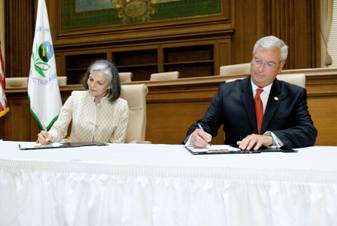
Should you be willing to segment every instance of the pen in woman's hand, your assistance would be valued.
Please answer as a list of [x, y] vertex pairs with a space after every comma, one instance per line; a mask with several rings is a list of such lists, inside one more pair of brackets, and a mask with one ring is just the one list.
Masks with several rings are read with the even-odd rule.
[[50, 143], [51, 141], [50, 136], [48, 132], [44, 130], [42, 130], [38, 135], [38, 143], [45, 145]]

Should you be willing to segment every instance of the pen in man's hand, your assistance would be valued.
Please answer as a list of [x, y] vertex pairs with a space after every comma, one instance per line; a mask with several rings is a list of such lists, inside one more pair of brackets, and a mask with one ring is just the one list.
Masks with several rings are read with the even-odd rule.
[[[205, 133], [208, 133], [206, 132], [205, 131], [201, 125], [202, 124], [198, 123], [198, 126], [201, 131]], [[210, 145], [208, 142], [207, 149], [208, 147], [209, 149]]]
[[199, 122], [198, 125], [199, 129], [200, 129], [204, 132], [205, 132], [203, 128]]

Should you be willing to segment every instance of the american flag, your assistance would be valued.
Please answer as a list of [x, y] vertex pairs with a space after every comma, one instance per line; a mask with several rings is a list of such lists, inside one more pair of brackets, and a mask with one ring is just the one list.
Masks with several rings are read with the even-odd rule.
[[6, 84], [4, 70], [4, 63], [2, 55], [1, 44], [0, 42], [0, 117], [4, 116], [9, 110], [7, 103], [6, 95], [5, 94]]

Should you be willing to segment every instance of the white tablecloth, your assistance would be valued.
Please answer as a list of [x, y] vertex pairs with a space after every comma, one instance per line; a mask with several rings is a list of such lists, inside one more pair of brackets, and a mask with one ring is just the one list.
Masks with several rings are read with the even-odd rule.
[[26, 151], [19, 151], [17, 142], [0, 142], [0, 225], [9, 226], [23, 225], [42, 226], [62, 225], [67, 226], [122, 225], [133, 226], [163, 226], [167, 225], [190, 226], [218, 225], [225, 226], [286, 226], [319, 226], [332, 226], [337, 224], [337, 147], [313, 147], [301, 149], [296, 153], [272, 153], [193, 156], [181, 145], [156, 145], [116, 144], [104, 147], [88, 147]]

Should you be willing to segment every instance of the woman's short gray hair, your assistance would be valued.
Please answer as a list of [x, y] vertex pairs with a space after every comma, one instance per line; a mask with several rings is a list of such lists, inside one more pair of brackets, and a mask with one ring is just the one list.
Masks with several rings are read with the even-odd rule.
[[113, 81], [112, 80], [113, 75], [112, 75], [110, 67], [110, 62], [103, 60], [97, 60], [99, 61], [95, 61], [89, 68], [89, 72], [92, 73], [95, 71], [100, 71], [107, 75], [109, 82]]
[[120, 97], [121, 87], [118, 71], [115, 65], [110, 62], [106, 60], [97, 60], [89, 66], [83, 77], [82, 82], [83, 87], [88, 90], [88, 81], [90, 74], [94, 72], [95, 71], [102, 71], [108, 78], [109, 82], [107, 98], [108, 98], [110, 102], [114, 102], [116, 100]]
[[268, 48], [268, 49], [272, 48], [276, 48], [280, 49], [280, 57], [283, 62], [287, 59], [288, 53], [288, 46], [280, 39], [274, 36], [265, 36], [257, 41], [254, 46], [253, 51], [253, 55], [255, 55], [257, 48]]

